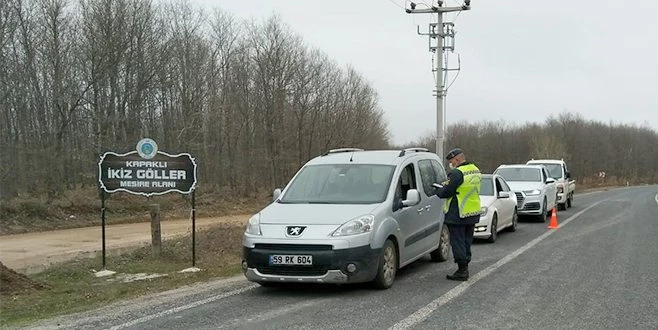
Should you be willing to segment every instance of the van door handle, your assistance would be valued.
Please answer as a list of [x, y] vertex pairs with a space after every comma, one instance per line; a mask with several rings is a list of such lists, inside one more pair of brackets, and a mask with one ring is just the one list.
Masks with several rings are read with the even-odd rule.
[[431, 209], [431, 205], [427, 205], [425, 208], [425, 210], [429, 211]]
[[421, 209], [417, 209], [418, 214], [422, 214], [423, 208], [419, 208]]

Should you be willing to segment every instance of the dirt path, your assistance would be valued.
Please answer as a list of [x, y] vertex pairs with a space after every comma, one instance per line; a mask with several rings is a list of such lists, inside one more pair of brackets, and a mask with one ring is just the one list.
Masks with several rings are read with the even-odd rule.
[[[0, 260], [8, 267], [23, 273], [33, 273], [43, 270], [50, 264], [72, 259], [78, 257], [92, 256], [102, 251], [101, 232], [101, 226], [52, 231], [0, 236]], [[106, 226], [106, 247], [108, 253], [120, 251], [127, 248], [150, 244], [151, 240], [150, 222], [125, 224]], [[181, 235], [191, 232], [192, 224], [190, 219], [181, 219], [161, 222], [161, 230], [163, 238]], [[247, 221], [250, 215], [238, 215], [221, 217], [196, 219], [196, 230], [215, 224], [228, 223], [243, 226]]]

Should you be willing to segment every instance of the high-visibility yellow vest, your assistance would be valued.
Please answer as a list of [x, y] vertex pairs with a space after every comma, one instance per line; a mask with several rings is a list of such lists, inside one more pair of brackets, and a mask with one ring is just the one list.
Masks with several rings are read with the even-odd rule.
[[481, 174], [480, 170], [474, 164], [466, 164], [457, 167], [456, 169], [462, 172], [464, 179], [462, 184], [457, 189], [457, 195], [452, 197], [448, 198], [444, 204], [444, 213], [447, 213], [453, 197], [457, 197], [460, 218], [464, 218], [481, 214], [481, 207], [479, 194], [480, 190]]

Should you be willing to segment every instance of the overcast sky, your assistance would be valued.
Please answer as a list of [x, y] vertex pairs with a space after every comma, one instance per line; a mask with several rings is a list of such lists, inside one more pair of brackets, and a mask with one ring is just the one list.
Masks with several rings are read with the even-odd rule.
[[[447, 124], [463, 121], [505, 121], [511, 123], [542, 122], [549, 116], [567, 111], [580, 114], [584, 119], [651, 127], [658, 132], [658, 0], [615, 1], [593, 0], [572, 1], [472, 0], [470, 11], [462, 12], [454, 21], [457, 32], [455, 53], [450, 57], [450, 66], [457, 66], [457, 52], [461, 57], [461, 72], [448, 92], [447, 105]], [[310, 46], [318, 48], [342, 65], [350, 64], [368, 80], [378, 92], [380, 105], [388, 121], [394, 143], [405, 143], [435, 132], [436, 122], [431, 55], [428, 50], [428, 37], [416, 34], [417, 26], [426, 31], [431, 16], [427, 14], [406, 14], [403, 10], [405, 0], [190, 0], [204, 6], [221, 8], [237, 17], [262, 19], [276, 14]], [[457, 0], [445, 0], [446, 5], [453, 6], [460, 4]]]

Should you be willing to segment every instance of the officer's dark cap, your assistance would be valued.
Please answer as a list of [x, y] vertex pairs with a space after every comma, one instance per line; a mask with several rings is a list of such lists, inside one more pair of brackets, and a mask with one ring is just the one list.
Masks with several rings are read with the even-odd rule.
[[449, 160], [450, 160], [456, 156], [463, 153], [462, 149], [458, 148], [455, 148], [451, 150], [450, 151], [446, 156], [446, 159]]

